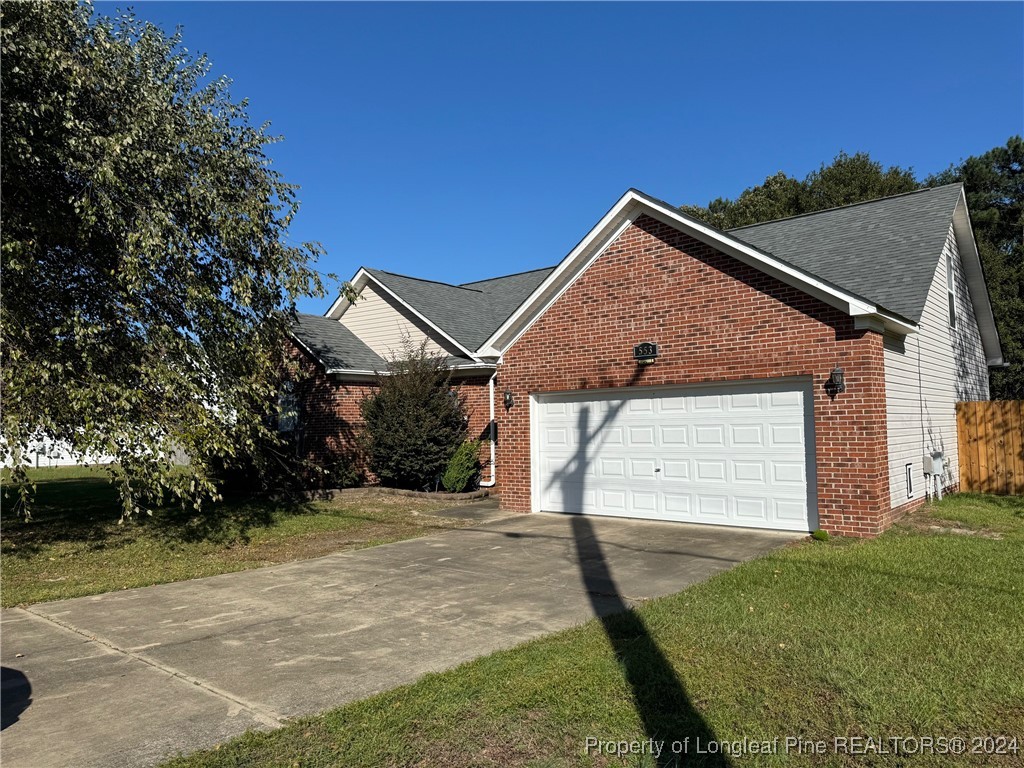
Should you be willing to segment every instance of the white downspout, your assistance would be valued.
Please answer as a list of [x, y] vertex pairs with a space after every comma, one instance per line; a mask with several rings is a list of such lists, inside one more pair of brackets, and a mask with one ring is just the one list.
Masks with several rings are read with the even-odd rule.
[[490, 479], [479, 483], [480, 487], [490, 488], [496, 484], [496, 454], [495, 439], [496, 435], [495, 408], [495, 390], [494, 386], [496, 377], [496, 371], [489, 380], [489, 384], [490, 430]]

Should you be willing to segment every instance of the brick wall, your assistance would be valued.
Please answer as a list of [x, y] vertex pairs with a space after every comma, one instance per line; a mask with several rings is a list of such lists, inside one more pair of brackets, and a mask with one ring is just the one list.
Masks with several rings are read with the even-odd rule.
[[[299, 449], [305, 458], [325, 468], [342, 459], [353, 459], [358, 467], [365, 470], [365, 461], [358, 449], [357, 436], [363, 425], [360, 410], [360, 402], [376, 388], [372, 381], [344, 381], [324, 373], [322, 367], [294, 344], [290, 354], [298, 363], [304, 374], [297, 390], [300, 404], [300, 422]], [[468, 438], [486, 437], [489, 433], [488, 377], [473, 377], [453, 381], [465, 403], [468, 419]], [[485, 445], [481, 450], [482, 460], [489, 461], [489, 450]], [[484, 480], [490, 475], [484, 470]]]
[[[498, 373], [499, 390], [511, 389], [517, 403], [511, 411], [498, 410], [498, 479], [504, 507], [525, 512], [530, 509], [530, 449], [529, 394], [610, 387], [708, 383], [731, 380], [808, 377], [813, 383], [819, 526], [835, 534], [874, 536], [890, 523], [889, 506], [883, 348], [881, 334], [854, 329], [851, 317], [656, 220], [645, 216], [626, 229], [611, 246], [505, 354]], [[641, 340], [659, 343], [660, 358], [651, 366], [637, 366], [632, 359], [632, 346]], [[833, 366], [845, 368], [847, 391], [831, 400], [823, 388]]]

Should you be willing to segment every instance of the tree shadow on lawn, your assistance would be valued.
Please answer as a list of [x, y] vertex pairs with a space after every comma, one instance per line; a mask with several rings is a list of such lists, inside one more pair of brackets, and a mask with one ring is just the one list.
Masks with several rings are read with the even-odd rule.
[[[217, 544], [248, 543], [253, 531], [271, 526], [285, 516], [298, 516], [317, 512], [316, 505], [306, 502], [262, 499], [208, 503], [198, 512], [189, 507], [169, 506], [155, 510], [152, 516], [144, 514], [121, 522], [121, 506], [117, 490], [104, 476], [38, 480], [31, 521], [5, 515], [2, 524], [5, 556], [31, 557], [46, 547], [63, 544], [79, 544], [94, 550], [115, 546], [136, 534], [143, 533], [166, 545], [208, 542]], [[15, 489], [5, 487], [3, 492], [13, 494]], [[11, 498], [5, 495], [4, 506], [8, 507]]]

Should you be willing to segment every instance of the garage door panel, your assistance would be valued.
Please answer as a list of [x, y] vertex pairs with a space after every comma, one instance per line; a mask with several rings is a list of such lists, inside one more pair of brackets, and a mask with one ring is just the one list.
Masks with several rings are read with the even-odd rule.
[[724, 426], [717, 424], [713, 425], [703, 424], [699, 424], [694, 427], [694, 446], [698, 448], [718, 448], [725, 447], [725, 431]]
[[722, 397], [717, 395], [694, 396], [692, 410], [701, 413], [714, 412], [719, 413], [723, 410]]
[[659, 510], [659, 499], [658, 494], [652, 492], [630, 491], [630, 511], [644, 517], [657, 514]]
[[696, 496], [696, 507], [699, 518], [726, 520], [729, 518], [728, 511], [729, 504], [727, 496], [717, 496], [698, 494]]
[[762, 424], [757, 423], [755, 424], [730, 424], [730, 431], [731, 443], [733, 447], [760, 448], [764, 448], [764, 428]]
[[619, 458], [602, 458], [597, 460], [597, 463], [600, 468], [600, 474], [601, 478], [620, 479], [626, 478], [626, 463], [625, 459]]
[[794, 385], [748, 382], [732, 391], [708, 392], [714, 387], [617, 393], [574, 393], [542, 399], [536, 417], [540, 508], [545, 510], [793, 530], [809, 530], [809, 507], [804, 392]]
[[799, 485], [802, 486], [805, 482], [805, 467], [803, 462], [790, 462], [772, 461], [772, 470], [773, 482], [777, 484]]
[[672, 413], [687, 412], [691, 409], [688, 406], [689, 400], [685, 397], [679, 397], [667, 396], [660, 399], [658, 403], [660, 413]]
[[652, 458], [646, 458], [642, 459], [631, 459], [629, 463], [629, 478], [633, 480], [646, 480], [651, 481], [655, 478], [658, 462]]
[[735, 461], [732, 463], [733, 473], [733, 480], [738, 483], [753, 483], [764, 484], [765, 480], [765, 471], [764, 462], [756, 461]]
[[777, 448], [803, 448], [803, 431], [801, 425], [782, 425], [772, 424], [770, 430], [770, 447]]
[[767, 500], [763, 498], [743, 497], [737, 497], [734, 498], [735, 511], [737, 519], [749, 522], [754, 522], [769, 523], [769, 505]]
[[663, 466], [662, 470], [663, 479], [667, 481], [688, 481], [690, 478], [690, 463], [688, 460], [666, 459], [662, 461]]
[[757, 393], [743, 393], [743, 394], [730, 395], [729, 402], [730, 411], [742, 411], [751, 410], [756, 411], [761, 409], [761, 396]]
[[695, 463], [696, 470], [695, 477], [698, 482], [726, 482], [726, 462], [723, 458], [719, 460], [697, 460]]
[[775, 519], [780, 522], [787, 521], [797, 523], [801, 523], [805, 521], [807, 517], [807, 506], [805, 501], [801, 500], [775, 500], [774, 505]]
[[652, 426], [639, 426], [635, 427], [628, 427], [626, 431], [627, 439], [627, 444], [631, 447], [653, 447], [655, 444], [655, 428]]
[[686, 426], [660, 426], [660, 432], [661, 444], [664, 446], [681, 447], [690, 445], [689, 434], [689, 428]]

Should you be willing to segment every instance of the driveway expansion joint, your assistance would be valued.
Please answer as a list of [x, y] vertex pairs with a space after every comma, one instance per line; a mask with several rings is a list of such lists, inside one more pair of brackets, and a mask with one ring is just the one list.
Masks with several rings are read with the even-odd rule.
[[113, 642], [54, 617], [33, 610], [32, 606], [20, 608], [28, 614], [100, 645], [121, 655], [140, 662], [169, 676], [202, 690], [206, 693], [243, 709], [259, 722], [272, 728], [278, 728], [285, 724], [287, 718], [281, 714], [216, 687], [201, 679], [142, 654], [122, 647]]

